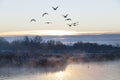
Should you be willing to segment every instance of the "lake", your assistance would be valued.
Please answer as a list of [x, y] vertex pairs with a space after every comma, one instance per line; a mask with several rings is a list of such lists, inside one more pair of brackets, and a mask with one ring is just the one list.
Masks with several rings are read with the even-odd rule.
[[116, 61], [112, 61], [100, 62], [98, 62], [83, 63], [69, 64], [68, 66], [56, 68], [14, 68], [16, 67], [12, 68], [13, 67], [0, 68], [0, 80], [119, 80], [120, 78], [120, 60]]

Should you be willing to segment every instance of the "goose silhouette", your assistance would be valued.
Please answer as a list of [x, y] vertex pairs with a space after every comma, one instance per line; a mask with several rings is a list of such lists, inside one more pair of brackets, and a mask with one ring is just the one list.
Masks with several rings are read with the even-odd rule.
[[79, 25], [79, 22], [75, 22], [74, 24], [73, 22], [73, 26], [75, 26]]
[[46, 15], [48, 15], [48, 13], [43, 13], [42, 16], [43, 17]]
[[36, 22], [36, 20], [35, 19], [31, 19], [30, 22]]
[[69, 19], [64, 19], [67, 21], [71, 21], [71, 18], [67, 18]]
[[77, 26], [77, 24], [75, 23], [73, 23], [73, 26]]
[[68, 16], [68, 14], [62, 16], [65, 18], [69, 17]]
[[45, 24], [52, 24], [52, 22], [45, 22]]
[[73, 25], [71, 24], [66, 24], [70, 27]]
[[52, 6], [53, 10], [57, 10], [58, 9], [58, 5], [57, 7], [53, 7]]

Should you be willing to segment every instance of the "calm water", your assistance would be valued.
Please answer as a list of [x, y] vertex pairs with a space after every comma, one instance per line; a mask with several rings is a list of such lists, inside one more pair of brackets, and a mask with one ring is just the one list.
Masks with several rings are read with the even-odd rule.
[[97, 63], [99, 62], [93, 63], [75, 64], [71, 64], [66, 67], [67, 68], [62, 69], [62, 68], [58, 70], [58, 68], [36, 68], [38, 69], [30, 68], [1, 68], [0, 71], [0, 80], [120, 80], [120, 61], [110, 61], [108, 62], [101, 62]]

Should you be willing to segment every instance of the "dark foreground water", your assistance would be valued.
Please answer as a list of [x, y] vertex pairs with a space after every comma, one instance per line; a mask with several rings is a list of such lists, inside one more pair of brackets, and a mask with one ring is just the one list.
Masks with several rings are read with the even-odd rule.
[[8, 68], [0, 68], [0, 80], [120, 80], [120, 60], [118, 61], [101, 62], [82, 63], [78, 64], [71, 64], [65, 67], [55, 68], [14, 68], [10, 67]]

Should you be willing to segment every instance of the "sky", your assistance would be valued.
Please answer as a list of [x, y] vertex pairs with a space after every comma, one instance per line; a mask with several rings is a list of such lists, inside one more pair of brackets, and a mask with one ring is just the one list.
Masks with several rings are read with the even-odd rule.
[[[36, 34], [40, 34], [44, 35], [55, 34], [55, 33], [61, 35], [68, 34], [91, 33], [119, 33], [120, 31], [120, 1], [118, 0], [0, 0], [0, 35], [13, 35]], [[65, 14], [69, 14], [69, 16], [67, 16], [73, 20], [71, 21], [65, 21], [65, 20], [62, 15], [64, 15]], [[70, 24], [76, 22], [79, 21], [79, 25], [74, 27], [70, 27], [66, 24]], [[50, 14], [42, 18], [42, 14], [46, 12]], [[55, 7], [58, 6], [60, 7], [55, 11], [51, 8], [54, 7]], [[30, 20], [34, 18], [35, 20], [36, 18], [36, 22], [32, 22], [31, 24]], [[48, 21], [52, 22], [52, 23], [48, 25], [44, 23]]]

